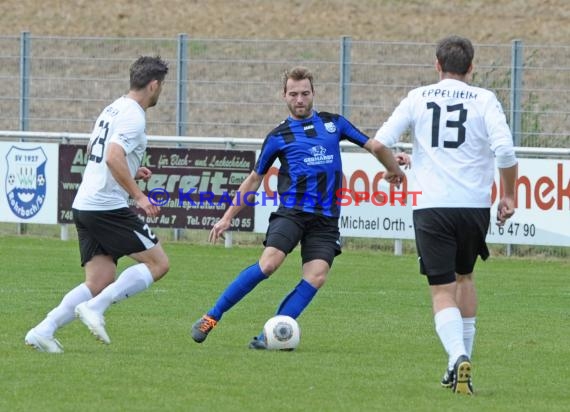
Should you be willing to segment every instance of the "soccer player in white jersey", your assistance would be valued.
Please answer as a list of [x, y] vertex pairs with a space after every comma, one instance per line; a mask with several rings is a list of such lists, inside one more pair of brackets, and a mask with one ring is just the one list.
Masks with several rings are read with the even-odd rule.
[[[67, 293], [59, 305], [48, 313], [45, 319], [27, 333], [25, 343], [42, 352], [61, 353], [63, 348], [54, 335], [57, 330], [70, 322], [77, 316], [99, 340], [109, 345], [110, 339], [105, 329], [104, 312], [111, 305], [146, 289], [166, 274], [169, 268], [168, 258], [157, 238], [148, 226], [128, 207], [127, 200], [129, 195], [148, 216], [156, 216], [161, 209], [151, 203], [138, 186], [135, 179], [148, 180], [152, 172], [140, 164], [147, 145], [145, 113], [147, 109], [156, 105], [169, 67], [160, 57], [142, 56], [130, 66], [130, 88], [128, 94], [117, 99], [103, 110], [97, 119], [88, 146], [88, 160], [80, 187], [72, 205], [74, 220], [77, 229], [80, 251], [81, 263], [85, 270], [85, 281]], [[139, 263], [125, 269], [115, 281], [117, 260], [124, 256], [129, 256]]]
[[440, 82], [412, 90], [400, 103], [389, 118], [377, 132], [375, 138], [387, 146], [395, 145], [403, 133], [410, 129], [413, 140], [411, 187], [421, 192], [413, 209], [414, 228], [421, 273], [427, 276], [431, 294], [436, 331], [448, 355], [448, 365], [441, 384], [457, 393], [473, 394], [471, 355], [475, 333], [477, 299], [472, 270], [479, 255], [484, 261], [489, 255], [485, 239], [490, 219], [491, 195], [495, 164], [499, 169], [503, 193], [498, 203], [497, 224], [502, 225], [514, 212], [517, 165], [511, 133], [501, 106], [496, 97], [491, 91], [469, 85], [473, 68], [474, 48], [468, 39], [451, 35], [437, 44], [435, 66], [440, 78]]

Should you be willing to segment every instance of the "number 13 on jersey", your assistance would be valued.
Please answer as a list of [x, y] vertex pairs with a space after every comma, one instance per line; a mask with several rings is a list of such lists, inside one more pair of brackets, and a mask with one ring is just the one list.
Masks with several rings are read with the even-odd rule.
[[[448, 128], [457, 128], [457, 136], [455, 140], [443, 140], [443, 147], [455, 149], [465, 142], [466, 129], [464, 124], [467, 119], [467, 111], [462, 104], [450, 105], [446, 106], [447, 113], [458, 111], [459, 113], [458, 120], [447, 120], [445, 126]], [[432, 140], [431, 147], [439, 147], [441, 114], [441, 107], [433, 101], [426, 103], [428, 110], [433, 110], [432, 121]]]

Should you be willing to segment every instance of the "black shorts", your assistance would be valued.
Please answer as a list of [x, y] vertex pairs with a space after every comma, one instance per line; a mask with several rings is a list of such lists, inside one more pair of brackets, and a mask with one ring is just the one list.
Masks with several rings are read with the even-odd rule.
[[94, 255], [110, 255], [116, 263], [120, 257], [150, 249], [158, 243], [158, 239], [147, 225], [129, 208], [123, 208], [114, 210], [100, 211], [82, 211], [72, 208], [74, 221], [77, 230], [80, 250], [81, 263], [83, 267]]
[[263, 241], [264, 246], [275, 247], [288, 255], [301, 241], [301, 254], [303, 264], [316, 259], [326, 260], [331, 267], [335, 256], [341, 254], [340, 234], [338, 226], [338, 218], [334, 218], [300, 211], [288, 208], [280, 208], [271, 214], [265, 240]]
[[413, 218], [417, 251], [419, 256], [420, 268], [421, 273], [430, 276], [444, 276], [449, 280], [438, 283], [449, 283], [455, 279], [455, 274], [467, 274], [472, 273], [478, 255], [484, 260], [488, 259], [489, 253], [485, 240], [490, 220], [490, 208], [429, 208], [413, 210]]

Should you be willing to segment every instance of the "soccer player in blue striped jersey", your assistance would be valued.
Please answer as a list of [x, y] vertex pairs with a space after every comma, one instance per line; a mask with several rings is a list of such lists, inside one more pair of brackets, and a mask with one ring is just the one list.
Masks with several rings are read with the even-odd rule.
[[[342, 167], [340, 151], [340, 140], [347, 140], [365, 149], [375, 156], [386, 169], [384, 177], [390, 183], [400, 185], [404, 175], [399, 165], [407, 164], [409, 158], [404, 154], [395, 154], [379, 141], [370, 138], [359, 130], [341, 115], [313, 110], [314, 91], [312, 74], [306, 67], [296, 67], [283, 74], [283, 97], [291, 115], [267, 135], [253, 171], [241, 184], [236, 196], [222, 218], [213, 227], [209, 236], [211, 242], [217, 241], [230, 226], [231, 221], [247, 204], [242, 197], [248, 193], [257, 192], [265, 175], [276, 159], [280, 160], [278, 179], [279, 207], [270, 217], [262, 254], [258, 261], [243, 270], [223, 292], [210, 310], [193, 324], [191, 331], [192, 338], [199, 343], [203, 342], [225, 313], [278, 269], [290, 252], [301, 242], [302, 270], [302, 279], [280, 304], [275, 314], [289, 316], [296, 319], [310, 303], [318, 291], [324, 284], [335, 257], [341, 253], [339, 226], [340, 203], [337, 198], [337, 191], [342, 187]], [[253, 339], [249, 347], [253, 349], [265, 349], [266, 345], [262, 334]]]

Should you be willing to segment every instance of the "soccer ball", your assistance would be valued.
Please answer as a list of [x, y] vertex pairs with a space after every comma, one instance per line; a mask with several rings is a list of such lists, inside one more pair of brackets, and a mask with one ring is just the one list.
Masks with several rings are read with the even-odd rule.
[[293, 350], [299, 345], [300, 339], [300, 329], [296, 320], [288, 316], [278, 315], [269, 319], [265, 324], [263, 329], [265, 341], [268, 350]]

